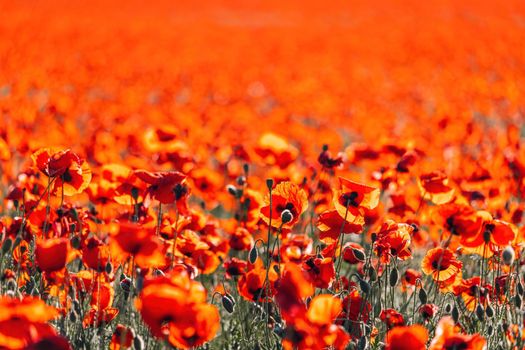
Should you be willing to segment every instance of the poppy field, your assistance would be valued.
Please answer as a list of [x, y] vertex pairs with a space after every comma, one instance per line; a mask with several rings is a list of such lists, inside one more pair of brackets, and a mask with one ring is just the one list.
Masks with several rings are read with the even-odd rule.
[[525, 2], [516, 0], [498, 2], [466, 0], [322, 1], [167, 1], [144, 2], [37, 0], [0, 2], [0, 350], [180, 349], [433, 350], [525, 350]]

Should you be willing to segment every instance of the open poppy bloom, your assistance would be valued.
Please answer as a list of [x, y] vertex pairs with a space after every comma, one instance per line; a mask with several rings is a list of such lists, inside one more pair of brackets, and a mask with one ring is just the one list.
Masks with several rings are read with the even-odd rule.
[[[270, 208], [270, 195], [268, 194], [264, 199], [264, 204], [260, 210], [261, 214], [261, 219], [267, 224], [273, 227], [278, 228], [282, 227], [288, 229], [294, 226], [299, 221], [300, 217], [306, 210], [308, 206], [308, 200], [306, 192], [298, 186], [290, 182], [281, 182], [272, 189], [271, 196], [271, 211]], [[290, 221], [283, 223], [281, 215], [285, 210], [288, 210], [292, 216]]]
[[330, 238], [336, 240], [338, 239], [341, 232], [341, 230], [343, 234], [354, 233], [360, 233], [363, 229], [363, 224], [358, 224], [348, 221], [345, 222], [343, 218], [338, 212], [338, 211], [334, 209], [325, 211], [319, 215], [317, 224], [317, 228], [321, 231], [319, 235], [320, 239]]
[[[3, 296], [0, 300], [0, 348], [5, 349], [25, 349], [38, 344], [41, 340], [57, 337], [57, 333], [53, 327], [47, 323], [58, 316], [58, 310], [39, 299], [31, 297], [25, 297], [21, 300]], [[68, 349], [68, 347], [57, 349]]]
[[426, 328], [420, 325], [413, 325], [406, 327], [396, 327], [388, 331], [386, 338], [386, 343], [385, 350], [403, 350], [407, 349], [420, 350], [426, 350], [426, 343], [428, 339], [428, 332]]
[[183, 184], [183, 183], [187, 176], [182, 173], [177, 171], [151, 172], [144, 170], [135, 170], [134, 173], [137, 177], [148, 184], [149, 184], [147, 191], [153, 198], [164, 204], [169, 204], [177, 201], [186, 196], [187, 192], [187, 188]]
[[188, 349], [199, 346], [213, 338], [219, 327], [219, 312], [215, 306], [206, 303], [206, 291], [201, 284], [190, 279], [187, 273], [180, 270], [179, 274], [147, 280], [135, 304], [141, 314], [144, 321], [148, 326], [154, 336], [167, 340], [172, 346], [184, 349]]
[[431, 201], [435, 204], [439, 205], [444, 204], [449, 202], [453, 199], [454, 193], [454, 189], [448, 185], [448, 180], [447, 176], [443, 173], [439, 171], [435, 171], [433, 172], [427, 173], [420, 176], [418, 180], [418, 184], [422, 193], [423, 198]]
[[280, 307], [283, 319], [288, 322], [292, 322], [297, 318], [301, 318], [305, 316], [306, 310], [304, 299], [312, 295], [314, 291], [312, 284], [308, 279], [308, 275], [302, 271], [300, 267], [294, 264], [288, 264], [277, 287], [276, 300]]
[[165, 265], [166, 259], [164, 252], [164, 247], [158, 238], [154, 234], [153, 228], [149, 228], [132, 222], [120, 222], [118, 232], [111, 237], [111, 246], [113, 250], [113, 256], [118, 257], [130, 255], [134, 257], [136, 265], [144, 268], [149, 267], [157, 267]]
[[438, 247], [428, 251], [422, 261], [421, 266], [424, 273], [428, 275], [432, 275], [433, 280], [440, 282], [446, 281], [460, 273], [463, 265], [461, 261], [457, 260], [454, 254], [450, 249]]
[[380, 228], [377, 233], [377, 238], [374, 247], [376, 253], [384, 263], [389, 263], [391, 256], [400, 260], [406, 260], [412, 256], [410, 245], [411, 243], [411, 235], [413, 231], [413, 227], [411, 225], [404, 223], [397, 223], [392, 220], [387, 220]]
[[387, 329], [389, 329], [400, 326], [404, 326], [405, 325], [405, 321], [402, 314], [397, 311], [393, 309], [389, 308], [390, 309], [383, 309], [380, 314], [380, 317], [381, 321], [385, 323], [387, 327]]
[[268, 272], [268, 281], [266, 281], [266, 270], [259, 258], [254, 265], [249, 266], [249, 271], [240, 277], [237, 285], [239, 293], [241, 296], [250, 301], [266, 301], [273, 296], [274, 292], [273, 284], [279, 278], [276, 272], [271, 266]]
[[474, 311], [479, 301], [484, 307], [489, 303], [492, 293], [492, 286], [488, 284], [482, 285], [480, 276], [476, 276], [465, 280], [462, 280], [460, 284], [455, 286], [453, 290], [456, 295], [461, 296], [468, 310]]
[[70, 244], [68, 239], [64, 238], [50, 238], [52, 239], [38, 240], [35, 251], [37, 264], [40, 270], [48, 273], [58, 271], [64, 268], [70, 257]]
[[89, 184], [92, 176], [91, 171], [87, 163], [70, 150], [60, 150], [48, 148], [44, 148], [35, 152], [32, 156], [34, 162], [38, 169], [51, 179], [54, 179], [53, 188], [52, 192], [54, 192], [59, 188], [63, 189], [63, 195], [70, 196], [83, 192]]
[[134, 334], [131, 328], [125, 326], [121, 324], [118, 324], [112, 336], [109, 348], [111, 350], [130, 349], [133, 344]]
[[475, 350], [482, 350], [486, 349], [486, 340], [479, 334], [468, 335], [459, 333], [456, 329], [452, 317], [446, 316], [439, 321], [435, 334], [435, 336], [430, 345], [428, 350], [452, 350], [456, 349]]
[[333, 324], [334, 320], [341, 311], [342, 307], [341, 300], [330, 295], [325, 295], [321, 294], [313, 298], [304, 317], [296, 317], [288, 323], [282, 343], [284, 349], [288, 350], [300, 348], [301, 349], [321, 350], [329, 347], [340, 350], [345, 349], [350, 339], [349, 335], [344, 331], [342, 327]]
[[339, 178], [341, 189], [336, 192], [333, 199], [335, 207], [340, 216], [347, 221], [359, 225], [363, 225], [365, 222], [364, 218], [366, 210], [374, 209], [379, 204], [380, 190], [377, 188], [354, 182], [344, 178], [340, 177]]
[[254, 149], [255, 153], [259, 156], [264, 163], [270, 165], [276, 165], [283, 169], [289, 165], [297, 158], [298, 152], [297, 148], [289, 144], [284, 138], [272, 133], [265, 133], [260, 138], [257, 145]]

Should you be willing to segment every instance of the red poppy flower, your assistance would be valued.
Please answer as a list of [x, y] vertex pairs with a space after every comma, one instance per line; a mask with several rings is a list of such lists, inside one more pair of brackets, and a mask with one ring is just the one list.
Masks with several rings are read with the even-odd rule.
[[376, 253], [384, 263], [389, 263], [392, 256], [400, 260], [406, 260], [412, 256], [412, 253], [410, 248], [411, 240], [411, 234], [414, 228], [410, 225], [405, 223], [397, 223], [391, 220], [387, 220], [381, 227], [377, 233], [377, 238], [374, 244], [374, 249]]
[[379, 318], [380, 316], [381, 321], [385, 323], [388, 329], [390, 329], [399, 326], [403, 326], [405, 325], [405, 321], [403, 315], [397, 311], [393, 309], [382, 309], [381, 312]]
[[[300, 217], [306, 210], [308, 206], [308, 201], [306, 192], [296, 185], [290, 182], [281, 182], [272, 189], [271, 200], [272, 204], [271, 211], [271, 226], [277, 228], [282, 227], [288, 229], [292, 227], [299, 221]], [[270, 196], [269, 194], [265, 197], [263, 207], [260, 209], [261, 213], [261, 218], [266, 224], [270, 225]], [[283, 223], [281, 215], [284, 210], [289, 210], [292, 216], [291, 220], [285, 223]]]
[[149, 184], [147, 191], [153, 198], [164, 204], [174, 203], [187, 195], [187, 189], [183, 184], [183, 183], [187, 176], [182, 173], [177, 171], [155, 172], [151, 172], [144, 170], [135, 170], [134, 173], [137, 177], [148, 184]]
[[454, 189], [448, 185], [448, 180], [447, 176], [443, 173], [439, 171], [435, 171], [433, 172], [424, 174], [420, 176], [418, 180], [418, 184], [422, 193], [423, 198], [427, 199], [431, 201], [435, 204], [441, 205], [447, 203], [451, 201], [454, 195]]
[[385, 350], [403, 350], [407, 349], [420, 350], [426, 350], [426, 343], [428, 339], [428, 332], [426, 328], [420, 325], [414, 325], [406, 327], [396, 327], [387, 332]]
[[456, 331], [452, 317], [446, 316], [440, 320], [435, 333], [435, 336], [430, 345], [428, 350], [452, 350], [456, 349], [475, 350], [484, 350], [486, 347], [486, 340], [481, 335], [477, 334], [471, 335], [461, 334]]
[[318, 229], [321, 231], [319, 235], [320, 239], [330, 238], [336, 240], [338, 239], [341, 232], [344, 234], [353, 233], [360, 233], [363, 228], [363, 224], [359, 224], [353, 223], [349, 221], [344, 222], [344, 220], [335, 208], [334, 210], [329, 210], [322, 213], [319, 216], [317, 224]]
[[154, 229], [143, 226], [136, 223], [128, 222], [123, 222], [119, 224], [119, 231], [111, 237], [112, 246], [114, 250], [114, 256], [130, 255], [134, 257], [136, 265], [142, 267], [155, 267], [164, 266], [166, 262], [164, 251], [164, 247], [159, 240], [154, 234]]
[[109, 348], [111, 350], [129, 349], [133, 345], [134, 333], [131, 328], [125, 326], [121, 324], [118, 324], [112, 336]]
[[87, 163], [69, 150], [65, 150], [61, 151], [56, 149], [44, 148], [35, 152], [32, 156], [33, 161], [40, 171], [50, 178], [55, 179], [53, 186], [53, 192], [59, 188], [63, 188], [64, 195], [69, 196], [83, 192], [89, 184], [92, 176], [91, 171]]
[[442, 282], [448, 280], [461, 272], [462, 266], [462, 262], [456, 259], [455, 254], [449, 249], [440, 247], [429, 250], [423, 259], [421, 265], [423, 272], [428, 275], [432, 275], [432, 278], [436, 281]]
[[346, 221], [359, 225], [363, 225], [365, 222], [364, 217], [366, 213], [365, 211], [373, 209], [378, 205], [380, 193], [379, 189], [352, 181], [341, 177], [339, 178], [341, 189], [335, 193], [333, 201], [337, 211], [342, 218], [346, 217]]
[[58, 271], [64, 268], [68, 260], [70, 248], [69, 240], [65, 238], [53, 238], [45, 240], [40, 240], [37, 242], [35, 254], [36, 254], [36, 261], [39, 269], [48, 273]]

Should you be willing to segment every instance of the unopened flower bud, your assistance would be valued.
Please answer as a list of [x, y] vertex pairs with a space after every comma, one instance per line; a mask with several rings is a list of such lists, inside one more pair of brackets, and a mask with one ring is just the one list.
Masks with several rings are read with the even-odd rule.
[[508, 246], [503, 250], [502, 255], [502, 259], [505, 264], [505, 265], [509, 266], [513, 263], [515, 258], [515, 254], [514, 249], [510, 246]]

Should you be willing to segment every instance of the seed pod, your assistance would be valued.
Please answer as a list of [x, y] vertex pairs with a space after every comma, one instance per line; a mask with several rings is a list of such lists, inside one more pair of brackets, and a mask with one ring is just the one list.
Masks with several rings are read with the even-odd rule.
[[480, 321], [483, 321], [485, 317], [485, 311], [482, 306], [479, 302], [475, 310], [476, 315]]
[[426, 304], [428, 300], [428, 298], [426, 290], [424, 288], [420, 288], [418, 295], [419, 299], [422, 304]]
[[256, 246], [254, 245], [251, 249], [249, 253], [248, 259], [251, 264], [255, 264], [256, 261], [258, 257], [258, 252]]
[[490, 304], [489, 304], [486, 309], [485, 312], [487, 316], [487, 317], [492, 318], [494, 315], [494, 310]]
[[483, 238], [485, 243], [489, 243], [491, 238], [491, 232], [489, 230], [485, 230], [483, 234]]
[[81, 240], [79, 236], [75, 235], [70, 240], [71, 246], [75, 249], [79, 249], [80, 247]]
[[455, 306], [454, 306], [451, 313], [453, 319], [456, 324], [458, 323], [460, 315], [459, 316], [459, 311], [457, 307]]
[[2, 254], [4, 254], [10, 251], [13, 245], [13, 240], [9, 237], [7, 237], [4, 241], [2, 245]]
[[269, 178], [270, 179], [266, 179], [266, 184], [269, 191], [271, 191], [273, 188], [274, 183], [273, 179]]
[[389, 279], [389, 283], [391, 287], [395, 287], [399, 279], [399, 272], [396, 266], [390, 273]]
[[489, 325], [487, 329], [487, 333], [490, 337], [492, 335], [494, 331], [494, 327], [491, 325]]
[[291, 222], [293, 219], [293, 215], [291, 211], [287, 209], [286, 209], [282, 211], [281, 216], [282, 223], [285, 224]]
[[113, 270], [113, 266], [109, 260], [106, 264], [105, 268], [105, 272], [108, 274], [111, 274]]
[[222, 297], [222, 304], [226, 311], [231, 314], [234, 310], [235, 302], [232, 296], [226, 293]]
[[369, 277], [372, 282], [377, 280], [377, 273], [376, 269], [372, 266], [369, 267], [368, 273]]

